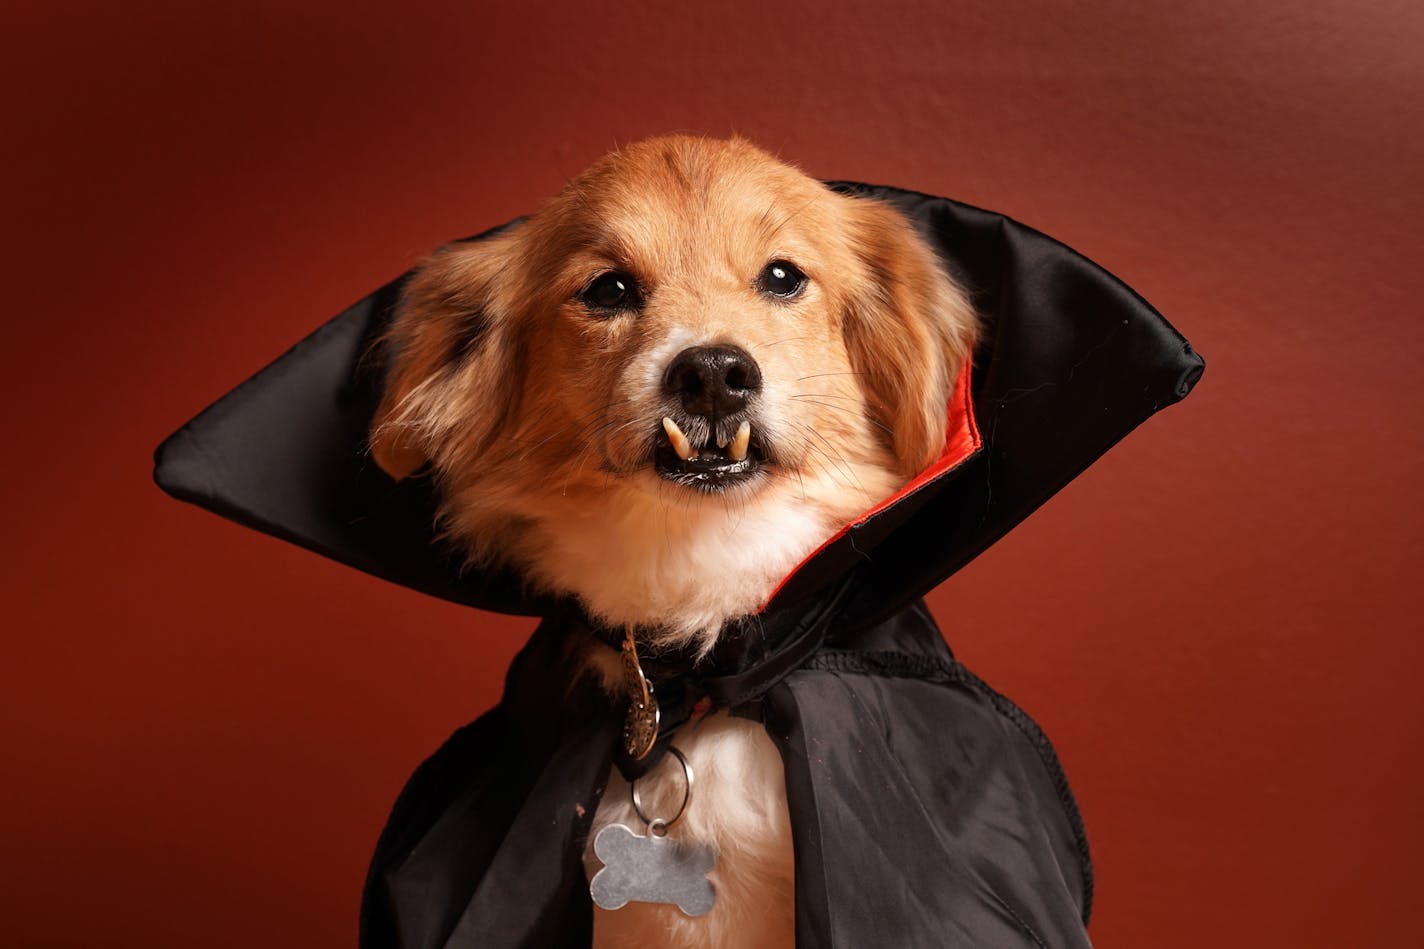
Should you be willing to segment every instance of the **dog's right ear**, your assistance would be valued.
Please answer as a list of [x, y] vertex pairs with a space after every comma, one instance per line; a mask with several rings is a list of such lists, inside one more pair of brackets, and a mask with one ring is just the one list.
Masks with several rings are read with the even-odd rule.
[[499, 279], [510, 244], [500, 236], [481, 241], [448, 245], [421, 263], [403, 291], [398, 312], [377, 346], [386, 363], [385, 385], [367, 437], [372, 459], [391, 479], [402, 480], [438, 457], [452, 439], [478, 438], [479, 430], [495, 430], [504, 378], [499, 354], [508, 331], [498, 296]]

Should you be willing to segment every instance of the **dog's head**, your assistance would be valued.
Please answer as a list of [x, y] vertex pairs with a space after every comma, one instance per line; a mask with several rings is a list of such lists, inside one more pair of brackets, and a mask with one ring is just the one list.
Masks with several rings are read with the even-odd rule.
[[441, 490], [445, 531], [477, 560], [511, 559], [538, 584], [578, 596], [603, 620], [659, 625], [673, 634], [704, 633], [757, 606], [779, 577], [851, 517], [885, 497], [938, 455], [943, 445], [949, 392], [974, 339], [975, 320], [966, 300], [904, 216], [876, 202], [839, 194], [745, 142], [673, 137], [645, 141], [603, 158], [520, 226], [478, 242], [449, 245], [426, 261], [413, 278], [389, 333], [390, 371], [370, 437], [373, 458], [391, 477], [402, 478], [429, 464]]

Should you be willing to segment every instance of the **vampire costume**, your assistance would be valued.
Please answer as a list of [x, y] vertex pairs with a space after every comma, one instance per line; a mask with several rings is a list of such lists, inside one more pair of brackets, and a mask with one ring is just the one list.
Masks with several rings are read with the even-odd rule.
[[[664, 710], [654, 761], [698, 702], [762, 720], [783, 757], [794, 844], [798, 947], [1086, 947], [1093, 878], [1084, 829], [1066, 780], [1047, 738], [1025, 714], [956, 661], [920, 598], [1022, 520], [1143, 420], [1189, 393], [1204, 365], [1181, 336], [1130, 288], [1070, 249], [1003, 216], [948, 200], [890, 188], [839, 182], [832, 187], [894, 204], [917, 224], [984, 319], [984, 337], [957, 390], [945, 455], [900, 493], [849, 525], [788, 577], [758, 615], [724, 634], [714, 655], [699, 664], [679, 655], [650, 655], [643, 664]], [[531, 596], [510, 572], [469, 572], [433, 538], [434, 503], [427, 478], [391, 483], [368, 459], [365, 439], [380, 391], [382, 368], [367, 356], [399, 299], [403, 276], [340, 314], [175, 433], [157, 451], [156, 480], [168, 493], [391, 581], [476, 607], [544, 619], [510, 669], [500, 705], [456, 733], [409, 779], [377, 844], [361, 909], [363, 949], [587, 946], [591, 938], [592, 906], [581, 855], [611, 764], [634, 776], [640, 765], [618, 753], [624, 712], [592, 687], [569, 694], [557, 671], [564, 637], [587, 621], [573, 603]]]

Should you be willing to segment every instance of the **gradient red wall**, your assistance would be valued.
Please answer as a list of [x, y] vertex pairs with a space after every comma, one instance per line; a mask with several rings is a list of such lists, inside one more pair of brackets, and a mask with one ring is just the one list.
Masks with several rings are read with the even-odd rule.
[[965, 661], [1032, 711], [1054, 736], [1082, 802], [1100, 873], [1094, 936], [1101, 947], [1341, 947], [1398, 943], [1421, 884], [1420, 535], [1424, 116], [1421, 6], [1406, 2], [916, 3], [485, 4], [77, 2], [8, 10], [3, 36], [5, 292], [3, 693], [0, 697], [0, 943], [24, 947], [351, 946], [364, 861], [402, 779], [449, 731], [487, 707], [528, 624], [454, 607], [392, 587], [166, 499], [149, 482], [149, 452], [164, 435], [308, 330], [442, 241], [519, 215], [611, 145], [674, 128], [747, 135], [818, 175], [899, 184], [1002, 210], [1079, 248], [1138, 288], [1208, 356], [1200, 391], [1148, 424], [935, 596], [932, 604]]

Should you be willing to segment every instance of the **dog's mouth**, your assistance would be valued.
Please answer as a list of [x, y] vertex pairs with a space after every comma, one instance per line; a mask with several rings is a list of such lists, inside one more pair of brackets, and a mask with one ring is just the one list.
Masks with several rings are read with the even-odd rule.
[[746, 482], [755, 476], [766, 462], [766, 453], [750, 422], [745, 419], [722, 445], [711, 440], [704, 446], [695, 445], [671, 417], [662, 419], [662, 429], [654, 451], [653, 468], [660, 478], [705, 492], [718, 492]]

